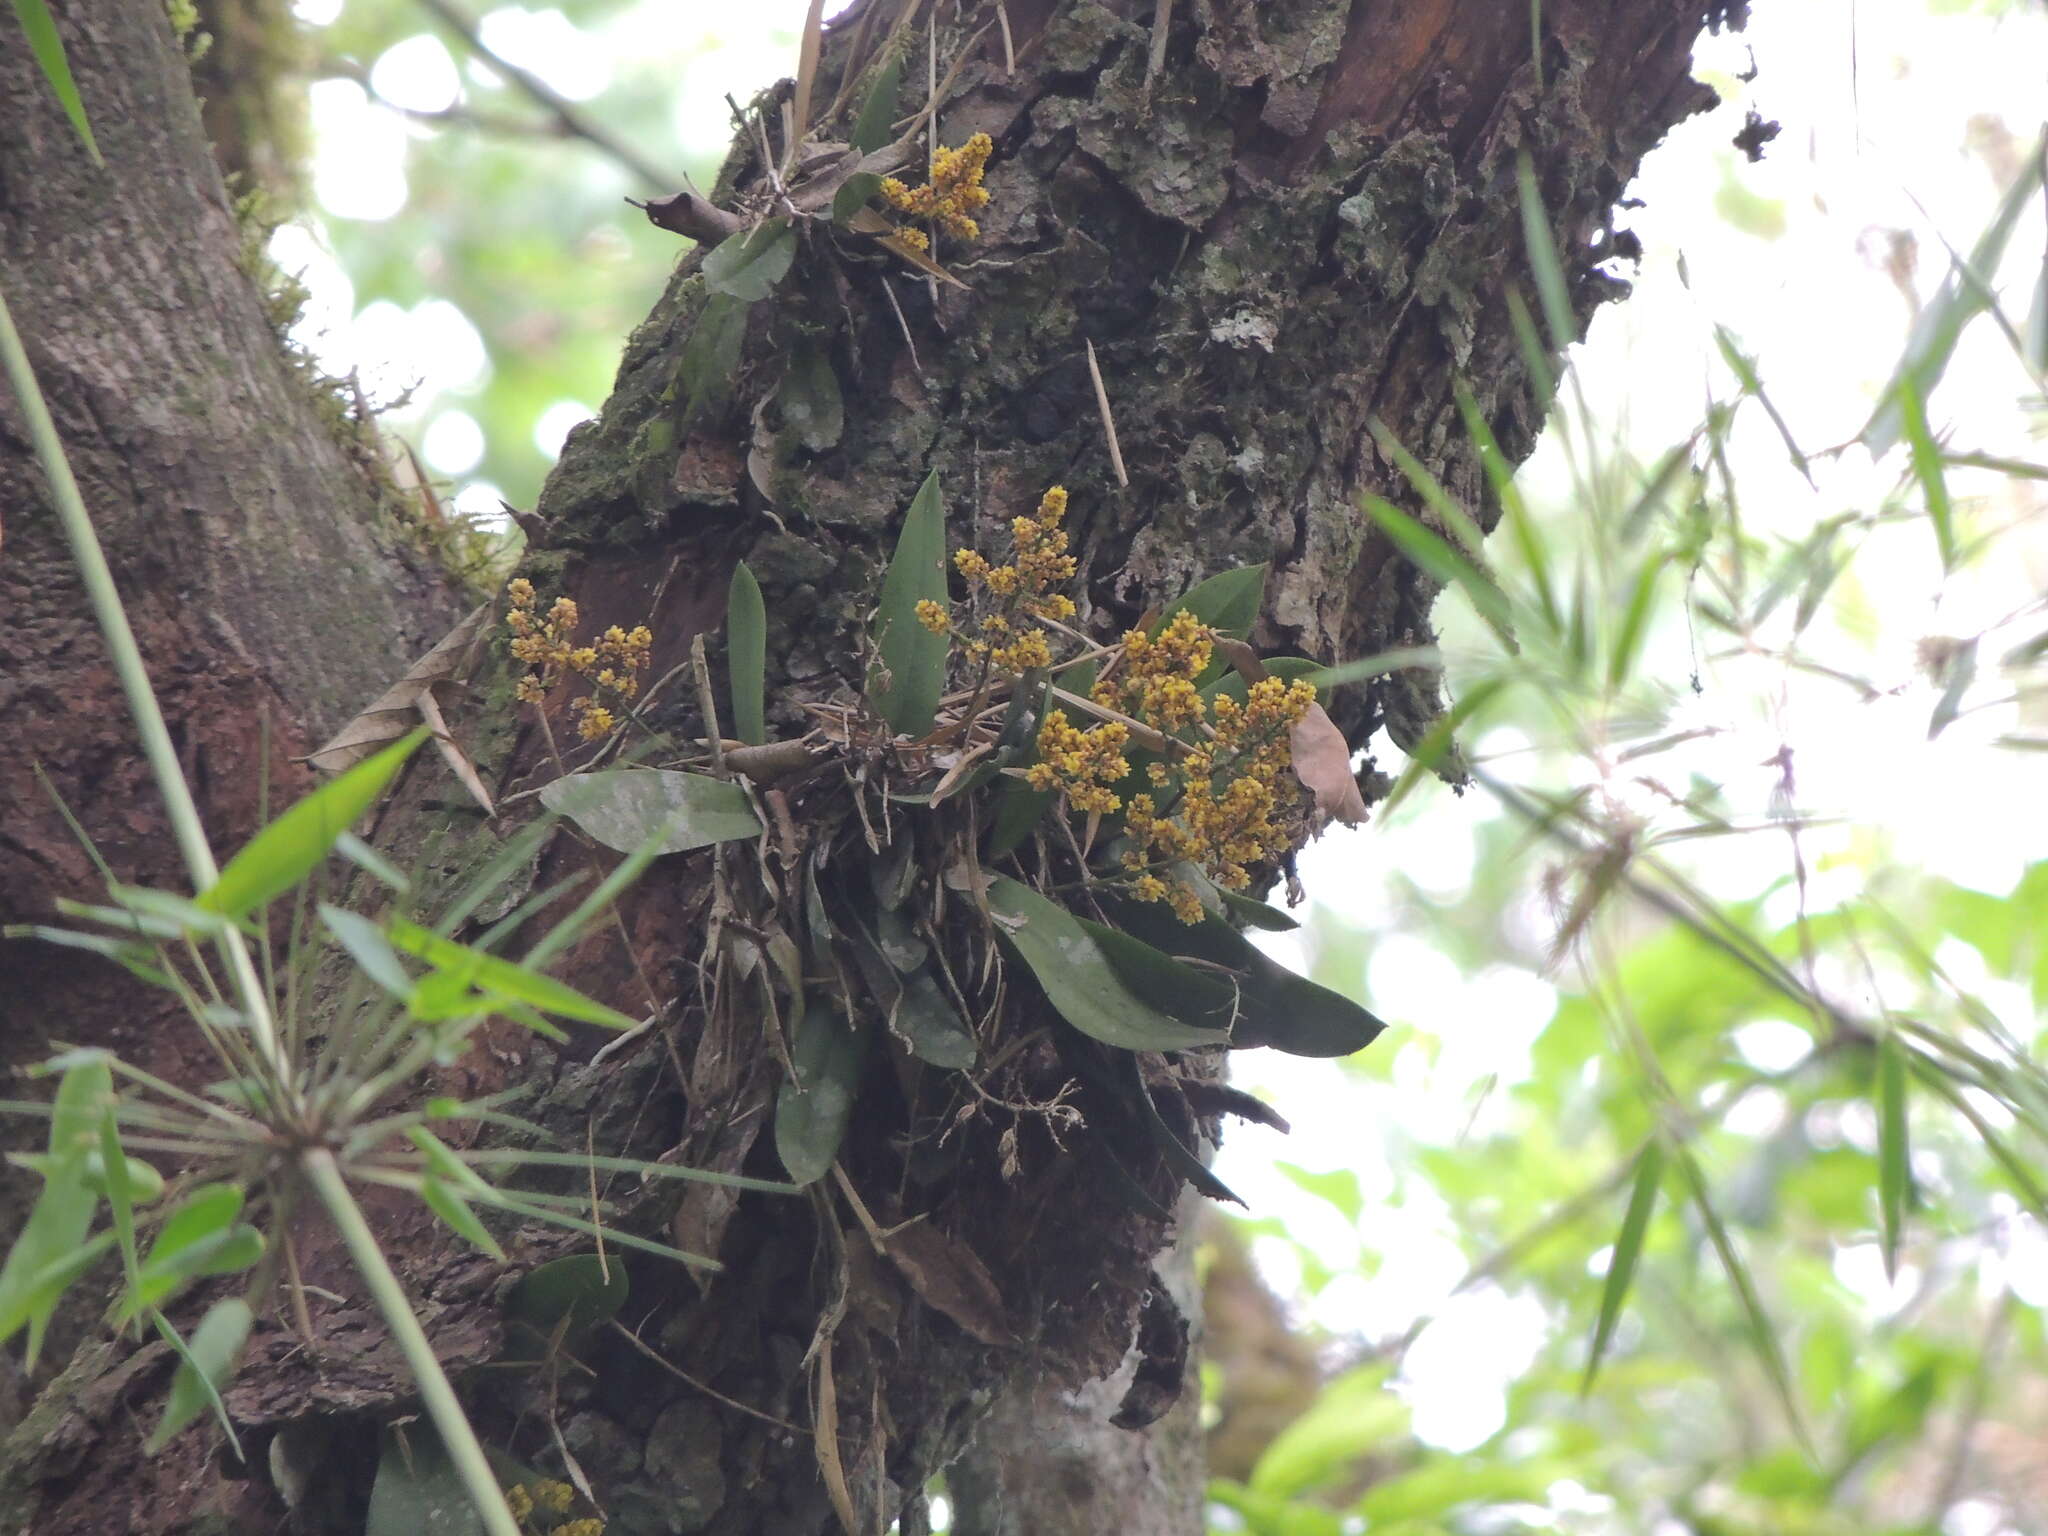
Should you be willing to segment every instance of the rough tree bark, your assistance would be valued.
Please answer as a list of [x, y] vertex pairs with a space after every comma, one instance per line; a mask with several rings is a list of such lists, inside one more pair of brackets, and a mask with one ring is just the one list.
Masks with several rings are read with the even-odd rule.
[[[730, 570], [746, 557], [768, 596], [771, 730], [859, 686], [862, 623], [900, 514], [928, 470], [945, 482], [951, 542], [985, 547], [1051, 483], [1070, 487], [1086, 625], [1107, 632], [1223, 566], [1271, 562], [1258, 647], [1328, 660], [1426, 640], [1431, 587], [1357, 512], [1362, 491], [1412, 501], [1368, 429], [1376, 417], [1476, 511], [1483, 478], [1452, 399], [1463, 383], [1509, 454], [1526, 453], [1542, 413], [1508, 324], [1507, 295], [1527, 283], [1513, 166], [1531, 154], [1581, 318], [1626, 286], [1610, 272], [1612, 211], [1646, 148], [1711, 96], [1686, 73], [1692, 39], [1726, 8], [1666, 0], [1548, 0], [1533, 51], [1528, 8], [1492, 0], [1182, 0], [981, 1], [931, 8], [946, 144], [986, 131], [996, 142], [981, 240], [940, 256], [972, 289], [937, 287], [817, 229], [777, 294], [747, 311], [736, 364], [713, 381], [678, 376], [706, 299], [693, 257], [627, 344], [613, 399], [568, 445], [542, 499], [531, 574], [600, 624], [651, 625], [657, 677], [718, 625]], [[258, 722], [268, 711], [280, 757], [377, 692], [431, 636], [443, 594], [388, 538], [352, 466], [277, 356], [200, 135], [188, 85], [158, 0], [107, 0], [60, 17], [111, 168], [87, 168], [21, 50], [0, 51], [0, 264], [227, 846], [248, 826]], [[1011, 1343], [978, 1342], [887, 1273], [838, 1289], [860, 1241], [836, 1198], [744, 1201], [723, 1235], [724, 1272], [702, 1291], [659, 1266], [634, 1267], [632, 1325], [657, 1356], [604, 1336], [549, 1391], [475, 1374], [486, 1431], [543, 1460], [555, 1427], [605, 1501], [613, 1532], [821, 1533], [837, 1525], [812, 1443], [819, 1376], [804, 1363], [822, 1314], [838, 1312], [837, 1447], [864, 1524], [879, 1529], [955, 1456], [1000, 1393], [1066, 1389], [1117, 1366], [1140, 1318], [1171, 1321], [1151, 1268], [1170, 1231], [1105, 1190], [1092, 1161], [1114, 1126], [1001, 1143], [1002, 1119], [972, 1116], [935, 1177], [918, 1152], [937, 1139], [899, 1083], [870, 1083], [841, 1163], [882, 1220], [919, 1218], [976, 1254], [1001, 1289]], [[158, 1352], [86, 1347], [0, 1449], [0, 1528], [69, 1532], [275, 1529], [283, 1511], [261, 1454], [275, 1437], [315, 1490], [291, 1511], [299, 1530], [358, 1530], [378, 1426], [408, 1412], [408, 1389], [330, 1241], [305, 1234], [316, 1339], [267, 1322], [229, 1402], [255, 1466], [232, 1464], [192, 1433], [155, 1463], [140, 1462], [132, 1410], [168, 1367]], [[0, 738], [0, 909], [28, 913], [90, 881], [26, 779], [34, 749], [129, 879], [172, 881], [117, 704], [62, 569], [11, 402], [0, 407], [4, 706], [25, 725]], [[638, 1011], [651, 977], [666, 1024], [639, 1052], [592, 1064], [594, 1041], [558, 1054], [504, 1038], [458, 1071], [465, 1093], [528, 1082], [535, 1113], [581, 1144], [688, 1161], [732, 1152], [731, 1124], [763, 1109], [778, 1069], [761, 1040], [708, 1039], [687, 978], [712, 891], [709, 855], [661, 863], [628, 902], [625, 928], [574, 953], [567, 979]], [[99, 972], [11, 948], [0, 955], [8, 1060], [26, 1060], [55, 1032], [114, 1043], [179, 1076], [167, 1031], [138, 1038], [126, 992]], [[496, 1267], [455, 1254], [424, 1220], [391, 1209], [382, 1228], [451, 1363], [480, 1366], [499, 1346]], [[462, 869], [493, 836], [417, 772], [386, 830], [429, 871]], [[499, 669], [461, 730], [506, 792], [552, 775]], [[1412, 740], [1436, 701], [1412, 680], [1388, 680], [1332, 702], [1348, 738]], [[902, 0], [868, 0], [829, 32], [816, 101], [887, 32]], [[795, 359], [840, 401], [833, 429], [777, 400]], [[1113, 478], [1084, 357], [1098, 352], [1131, 483]], [[737, 208], [761, 191], [762, 168], [742, 144], [713, 197]], [[916, 30], [899, 114], [922, 105], [926, 36]], [[580, 857], [563, 839], [533, 874], [537, 889]], [[693, 705], [674, 704], [656, 723], [701, 736]], [[633, 1218], [666, 1225], [676, 1213], [647, 1196]], [[1177, 1181], [1157, 1167], [1139, 1170], [1161, 1199]], [[764, 1139], [748, 1168], [776, 1171]]]

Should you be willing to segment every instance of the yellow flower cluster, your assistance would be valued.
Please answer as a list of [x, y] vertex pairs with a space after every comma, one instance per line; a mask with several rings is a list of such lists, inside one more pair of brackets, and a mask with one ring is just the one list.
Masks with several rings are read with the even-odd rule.
[[[1068, 534], [1061, 524], [1067, 509], [1068, 493], [1058, 485], [1046, 491], [1034, 515], [1012, 519], [1012, 561], [996, 567], [972, 549], [957, 550], [953, 563], [972, 590], [981, 589], [1003, 600], [1000, 610], [981, 618], [977, 636], [962, 645], [969, 661], [984, 662], [999, 670], [1018, 673], [1052, 664], [1051, 646], [1043, 630], [1019, 620], [1030, 618], [1066, 620], [1077, 612], [1071, 597], [1051, 589], [1074, 578], [1078, 562], [1067, 552]], [[917, 605], [918, 620], [937, 634], [951, 628], [943, 607], [927, 600]]]
[[606, 1523], [600, 1519], [586, 1517], [568, 1521], [532, 1520], [537, 1510], [544, 1516], [558, 1517], [567, 1513], [573, 1504], [574, 1490], [569, 1484], [557, 1480], [544, 1479], [528, 1484], [515, 1484], [505, 1489], [506, 1504], [522, 1528], [531, 1531], [546, 1531], [551, 1536], [602, 1536]]
[[640, 691], [639, 675], [649, 664], [653, 634], [644, 624], [629, 631], [615, 625], [608, 628], [594, 646], [574, 644], [581, 617], [577, 603], [566, 596], [556, 598], [544, 614], [537, 612], [537, 595], [531, 582], [522, 576], [508, 583], [507, 627], [512, 634], [511, 655], [529, 668], [516, 685], [516, 696], [523, 702], [541, 704], [552, 689], [571, 671], [590, 680], [596, 692], [572, 700], [571, 710], [577, 719], [579, 736], [586, 741], [600, 741], [616, 728], [618, 720], [613, 707], [629, 704]]
[[1025, 775], [1031, 787], [1041, 791], [1063, 790], [1074, 809], [1110, 815], [1121, 808], [1121, 801], [1110, 787], [1122, 781], [1131, 771], [1122, 751], [1128, 739], [1128, 727], [1121, 722], [1106, 721], [1084, 731], [1073, 726], [1064, 712], [1056, 709], [1047, 713], [1037, 739], [1038, 760]]
[[[972, 214], [988, 204], [989, 194], [982, 184], [986, 164], [994, 146], [987, 133], [976, 133], [962, 146], [951, 149], [940, 147], [931, 156], [928, 185], [912, 189], [893, 176], [881, 180], [880, 195], [896, 210], [911, 217], [931, 219], [947, 234], [963, 240], [976, 239], [981, 231]], [[921, 230], [898, 231], [898, 237], [924, 250], [929, 243]]]
[[1213, 653], [1213, 635], [1189, 610], [1180, 611], [1152, 637], [1137, 629], [1127, 633], [1123, 643], [1124, 664], [1114, 679], [1106, 679], [1093, 689], [1096, 702], [1126, 711], [1166, 732], [1179, 731], [1202, 720], [1204, 705], [1194, 680], [1208, 667]]
[[1186, 861], [1201, 867], [1226, 888], [1242, 890], [1250, 883], [1249, 864], [1282, 855], [1293, 844], [1290, 829], [1274, 819], [1284, 803], [1278, 786], [1291, 763], [1291, 729], [1315, 702], [1315, 688], [1301, 679], [1290, 684], [1271, 676], [1251, 685], [1243, 706], [1227, 695], [1217, 695], [1209, 709], [1213, 734], [1174, 763], [1152, 765], [1147, 776], [1171, 801], [1164, 809], [1150, 793], [1133, 796], [1125, 812], [1125, 826], [1135, 846], [1124, 853], [1123, 864], [1134, 874], [1133, 894], [1143, 901], [1167, 900], [1184, 923], [1199, 922], [1202, 910], [1196, 891], [1185, 882], [1160, 880], [1150, 866]]

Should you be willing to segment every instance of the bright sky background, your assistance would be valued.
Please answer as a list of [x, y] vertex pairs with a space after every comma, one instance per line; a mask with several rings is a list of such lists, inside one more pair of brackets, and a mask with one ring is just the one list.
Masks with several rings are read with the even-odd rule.
[[[1635, 298], [1603, 311], [1576, 359], [1594, 420], [1621, 427], [1638, 456], [1650, 460], [1699, 421], [1707, 393], [1734, 394], [1711, 329], [1723, 322], [1760, 358], [1763, 378], [1809, 452], [1854, 438], [1892, 367], [1914, 312], [1948, 270], [1943, 241], [1967, 249], [1987, 220], [1997, 192], [1978, 145], [2000, 119], [2024, 154], [2043, 103], [2048, 19], [2039, 7], [1932, 17], [1921, 4], [1764, 0], [1746, 34], [1706, 40], [1699, 69], [1730, 98], [1725, 110], [1683, 126], [1650, 158], [1633, 193], [1647, 204], [1621, 220], [1645, 241]], [[1466, 1131], [1483, 1081], [1519, 1082], [1555, 999], [1545, 978], [1505, 964], [1467, 975], [1418, 939], [1395, 934], [1376, 944], [1365, 983], [1376, 1012], [1440, 1035], [1404, 1045], [1387, 1082], [1365, 1082], [1268, 1051], [1238, 1057], [1237, 1078], [1285, 1108], [1294, 1134], [1234, 1129], [1218, 1171], [1261, 1214], [1275, 1215], [1339, 1277], [1304, 1304], [1312, 1320], [1339, 1336], [1389, 1337], [1430, 1316], [1402, 1378], [1420, 1437], [1454, 1451], [1481, 1442], [1503, 1423], [1505, 1391], [1549, 1326], [1537, 1303], [1492, 1285], [1449, 1298], [1467, 1263], [1443, 1208], [1411, 1190], [1397, 1207], [1388, 1149], [1399, 1137], [1452, 1144]], [[1816, 857], [1881, 827], [1893, 858], [1999, 894], [2048, 846], [2037, 759], [1985, 746], [2018, 723], [2013, 709], [1991, 710], [1925, 740], [1934, 692], [1914, 663], [1923, 636], [1974, 633], [2048, 589], [2048, 544], [2014, 540], [2015, 557], [1973, 567], [1940, 587], [1924, 524], [1883, 536], [1858, 567], [1882, 604], [1882, 622], [1832, 636], [1891, 695], [1868, 705], [1759, 661], [1710, 667], [1697, 717], [1729, 732], [1704, 748], [1699, 769], [1762, 809], [1781, 741], [1795, 747], [1806, 809], [1840, 815], [1863, 830], [1809, 834]], [[720, 151], [730, 126], [723, 98], [790, 71], [802, 0], [745, 6], [647, 6], [619, 14], [608, 35], [581, 33], [554, 10], [497, 9], [481, 24], [490, 43], [574, 99], [595, 94], [639, 26], [701, 27], [705, 41], [675, 89], [675, 127], [690, 144]], [[331, 371], [360, 366], [374, 387], [420, 382], [430, 467], [461, 482], [484, 450], [477, 422], [459, 407], [489, 366], [481, 337], [452, 303], [363, 306], [312, 228], [281, 229], [275, 250], [315, 291], [304, 331]], [[1379, 929], [1395, 908], [1394, 888], [1378, 871], [1400, 869], [1454, 898], [1469, 884], [1481, 796], [1423, 792], [1386, 823], [1327, 837], [1300, 861], [1307, 888], [1330, 920]], [[315, 86], [315, 193], [327, 217], [382, 220], [404, 206], [407, 123], [344, 79]], [[1816, 491], [1794, 473], [1777, 438], [1752, 410], [1734, 445], [1751, 519], [1795, 530], [1832, 511], [1876, 505], [1897, 487], [1899, 458], [1874, 466], [1859, 448], [1815, 463]], [[1975, 326], [1929, 410], [1958, 448], [2027, 453], [2021, 372], [1991, 325]], [[429, 110], [447, 106], [477, 70], [423, 32], [376, 59], [371, 80], [386, 99]], [[1782, 842], [1734, 839], [1690, 866], [1716, 895], [1749, 897], [1782, 870]], [[1274, 1168], [1276, 1158], [1314, 1170], [1354, 1169], [1368, 1210], [1357, 1230]], [[2038, 211], [2015, 238], [1999, 283], [2018, 313], [2043, 259]], [[1554, 434], [1523, 473], [1537, 504], [1568, 504], [1573, 480]], [[1728, 142], [1748, 105], [1784, 125], [1761, 165], [1747, 165]], [[1868, 1248], [1843, 1252], [1840, 1277], [1881, 1308], [1888, 1291]], [[2009, 1257], [2021, 1288], [2048, 1295], [2048, 1247], [2035, 1236]], [[1300, 1294], [1298, 1260], [1286, 1243], [1262, 1239], [1257, 1256], [1283, 1293]], [[596, 402], [563, 400], [545, 414], [535, 436], [551, 451]], [[1807, 1043], [1760, 1025], [1736, 1043], [1755, 1060], [1776, 1061]], [[1681, 680], [1692, 668], [1683, 634], [1655, 637], [1651, 661]], [[1918, 261], [1904, 291], [1884, 265], [1894, 230], [1909, 233]], [[1442, 615], [1453, 669], [1479, 632], [1446, 601]], [[458, 504], [494, 510], [496, 487], [470, 483]], [[299, 0], [308, 22], [331, 20], [340, 0]], [[1482, 756], [1517, 745], [1499, 736], [1479, 743]], [[1306, 946], [1281, 943], [1276, 952], [1303, 963]], [[1843, 895], [1821, 879], [1815, 904]]]

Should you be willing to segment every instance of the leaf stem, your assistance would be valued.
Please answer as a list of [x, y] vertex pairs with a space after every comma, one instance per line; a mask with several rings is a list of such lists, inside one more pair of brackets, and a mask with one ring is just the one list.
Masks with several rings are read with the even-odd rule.
[[417, 1383], [424, 1404], [450, 1458], [490, 1536], [522, 1536], [483, 1449], [406, 1296], [330, 1151], [315, 1147], [300, 1155], [300, 1166], [317, 1197], [328, 1212]]

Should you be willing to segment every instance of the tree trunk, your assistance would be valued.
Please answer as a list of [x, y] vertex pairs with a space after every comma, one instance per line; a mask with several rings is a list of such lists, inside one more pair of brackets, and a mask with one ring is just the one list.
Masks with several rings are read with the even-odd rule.
[[[1377, 419], [1476, 512], [1484, 479], [1453, 399], [1463, 385], [1509, 455], [1526, 453], [1542, 413], [1509, 324], [1508, 295], [1529, 288], [1514, 165], [1529, 152], [1580, 316], [1626, 287], [1607, 272], [1609, 215], [1648, 146], [1711, 96], [1686, 75], [1702, 7], [1626, 0], [1550, 0], [1535, 58], [1526, 8], [1461, 0], [1394, 6], [1356, 0], [975, 3], [918, 13], [894, 119], [923, 106], [928, 58], [950, 78], [938, 140], [994, 139], [981, 238], [935, 252], [966, 288], [928, 281], [862, 240], [814, 224], [771, 298], [712, 310], [734, 345], [709, 345], [705, 283], [693, 255], [632, 339], [601, 419], [573, 434], [542, 498], [528, 575], [596, 623], [653, 628], [657, 678], [720, 629], [729, 574], [744, 556], [767, 596], [770, 734], [797, 735], [863, 684], [866, 620], [905, 505], [931, 470], [944, 485], [950, 543], [987, 548], [1054, 483], [1070, 487], [1083, 628], [1108, 635], [1218, 569], [1269, 562], [1257, 649], [1333, 660], [1427, 640], [1432, 586], [1358, 512], [1362, 492], [1415, 504], [1369, 429]], [[1170, 1207], [1179, 1181], [1083, 1099], [1077, 1128], [956, 1097], [952, 1082], [896, 1062], [870, 1070], [840, 1166], [879, 1225], [913, 1222], [993, 1277], [1003, 1314], [972, 1327], [873, 1254], [851, 1197], [826, 1180], [809, 1201], [749, 1196], [735, 1211], [645, 1197], [625, 1217], [716, 1245], [726, 1269], [702, 1291], [663, 1265], [632, 1265], [631, 1330], [593, 1337], [574, 1368], [542, 1378], [474, 1374], [486, 1433], [537, 1462], [569, 1452], [606, 1506], [610, 1533], [822, 1533], [838, 1524], [819, 1451], [838, 1461], [861, 1528], [881, 1530], [961, 1449], [986, 1406], [1006, 1390], [1061, 1392], [1115, 1369], [1140, 1332], [1159, 1410], [1179, 1316], [1151, 1269], [1170, 1232], [1102, 1178], [1114, 1151], [1152, 1204]], [[294, 746], [404, 670], [437, 595], [380, 546], [347, 458], [276, 354], [199, 137], [189, 91], [156, 0], [113, 0], [62, 19], [112, 172], [91, 172], [19, 49], [0, 55], [0, 264], [180, 724], [232, 843], [246, 823], [258, 718]], [[665, 1022], [636, 1052], [594, 1062], [595, 1040], [557, 1054], [505, 1037], [458, 1071], [462, 1093], [531, 1083], [531, 1115], [602, 1151], [778, 1172], [762, 1125], [781, 1070], [764, 1037], [707, 1017], [693, 979], [721, 867], [708, 852], [663, 860], [563, 972], [577, 986]], [[205, 1457], [198, 1431], [142, 1466], [129, 1411], [163, 1376], [162, 1362], [99, 1345], [82, 1353], [0, 1453], [0, 1526], [55, 1532], [273, 1529], [280, 1510], [270, 1477]], [[114, 699], [48, 533], [18, 428], [0, 435], [8, 591], [6, 686], [53, 739], [35, 743], [127, 876], [174, 884]], [[308, 1279], [325, 1289], [308, 1350], [282, 1324], [262, 1333], [228, 1402], [246, 1444], [322, 1490], [293, 1509], [301, 1530], [358, 1530], [377, 1427], [408, 1412], [408, 1391], [330, 1243], [307, 1233]], [[497, 1347], [494, 1269], [395, 1209], [381, 1228], [449, 1360], [478, 1365]], [[179, 1068], [126, 1033], [107, 978], [9, 949], [10, 1060], [38, 1051], [37, 1017]], [[812, 100], [820, 138], [845, 139], [899, 0], [872, 0], [834, 23]], [[0, 846], [0, 893], [15, 912], [90, 886], [56, 819], [25, 811]], [[504, 791], [537, 788], [556, 774], [500, 663], [465, 736]], [[459, 871], [493, 842], [420, 774], [389, 825], [432, 870]], [[1354, 745], [1382, 726], [1409, 742], [1437, 703], [1412, 674], [1341, 693], [1329, 707]], [[768, 201], [752, 137], [737, 147], [713, 200], [745, 218]], [[677, 737], [705, 735], [687, 676], [650, 713]], [[1042, 1047], [1009, 1069], [1043, 1105], [1068, 1069]], [[0, 793], [27, 807], [25, 741], [0, 742]], [[1092, 343], [1129, 484], [1118, 483], [1088, 362]], [[561, 837], [532, 876], [534, 890], [583, 864]], [[802, 855], [845, 830], [796, 821], [785, 840]], [[1028, 1034], [1027, 987], [1013, 988], [1003, 1027]]]

